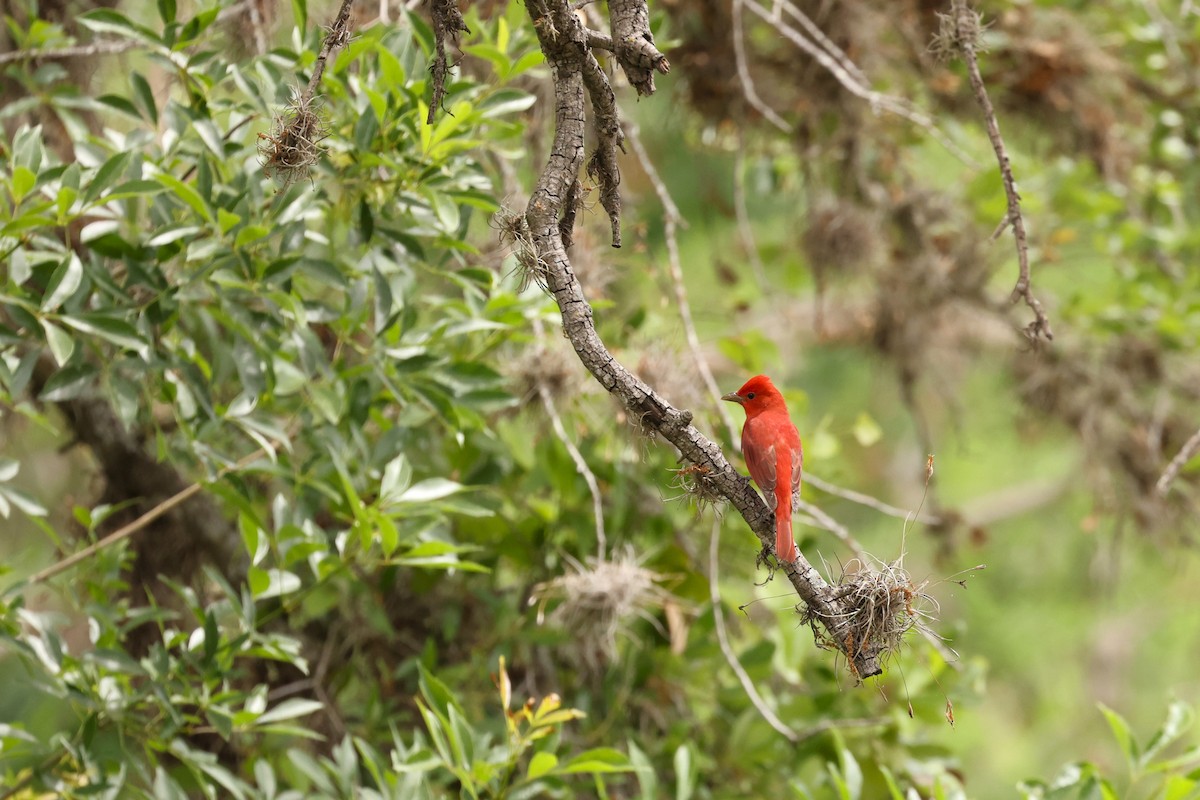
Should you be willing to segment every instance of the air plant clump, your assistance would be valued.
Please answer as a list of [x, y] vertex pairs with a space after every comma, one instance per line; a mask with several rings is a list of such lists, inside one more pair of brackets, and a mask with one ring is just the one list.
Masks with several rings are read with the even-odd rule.
[[524, 292], [533, 281], [544, 291], [549, 292], [548, 283], [549, 268], [537, 250], [526, 217], [502, 205], [493, 217], [491, 224], [498, 232], [498, 236], [502, 245], [510, 247], [516, 259], [516, 271], [520, 278], [519, 291]]
[[321, 116], [313, 109], [313, 100], [305, 93], [294, 91], [292, 99], [283, 112], [275, 116], [271, 132], [267, 134], [259, 133], [259, 147], [260, 161], [267, 176], [281, 181], [286, 186], [307, 178], [311, 168], [317, 161], [321, 153], [320, 142], [330, 134]]
[[611, 560], [589, 559], [586, 566], [568, 557], [570, 569], [566, 574], [534, 586], [529, 603], [538, 606], [537, 619], [539, 624], [545, 624], [546, 606], [553, 600], [561, 601], [548, 616], [553, 625], [571, 633], [578, 649], [576, 653], [586, 667], [598, 670], [616, 658], [617, 633], [626, 632], [633, 617], [639, 617], [660, 628], [658, 622], [648, 613], [651, 609], [663, 607], [670, 598], [670, 593], [660, 585], [665, 577], [640, 565], [631, 551], [616, 554]]
[[898, 651], [905, 635], [915, 628], [928, 629], [928, 623], [936, 619], [937, 601], [923, 592], [928, 583], [915, 584], [899, 560], [881, 564], [877, 570], [867, 567], [856, 558], [845, 565], [835, 584], [834, 597], [843, 608], [843, 623], [838, 629], [839, 642], [819, 624], [814, 610], [810, 607], [803, 612], [802, 621], [812, 628], [817, 646], [845, 654], [852, 673], [856, 656], [872, 655], [882, 661]]
[[705, 465], [689, 464], [671, 471], [674, 476], [670, 486], [683, 492], [682, 497], [687, 497], [694, 503], [697, 515], [701, 514], [708, 508], [720, 509], [727, 499], [713, 479], [711, 468]]
[[929, 47], [929, 52], [942, 61], [948, 61], [961, 55], [965, 45], [977, 52], [987, 52], [987, 47], [983, 44], [982, 35], [989, 25], [984, 24], [982, 14], [969, 8], [960, 8], [958, 3], [954, 3], [951, 13], [937, 12], [939, 27], [938, 31], [933, 37]]
[[[508, 362], [505, 370], [511, 383], [514, 395], [520, 400], [522, 406], [540, 404], [540, 389], [544, 387], [553, 400], [569, 399], [579, 391], [579, 381], [582, 376], [577, 362], [569, 355], [564, 347], [543, 345], [523, 349], [520, 354]], [[544, 341], [549, 344], [548, 337]]]

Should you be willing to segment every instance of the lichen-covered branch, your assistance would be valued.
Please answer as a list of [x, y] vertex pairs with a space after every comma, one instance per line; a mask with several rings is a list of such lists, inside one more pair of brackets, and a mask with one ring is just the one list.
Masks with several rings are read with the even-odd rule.
[[[585, 104], [585, 75], [589, 53], [587, 32], [567, 0], [526, 0], [526, 5], [553, 77], [555, 102], [555, 134], [551, 154], [536, 183], [526, 211], [526, 219], [539, 264], [544, 265], [546, 286], [561, 311], [564, 332], [584, 365], [605, 389], [614, 395], [647, 435], [662, 437], [677, 448], [682, 459], [704, 472], [708, 482], [737, 509], [766, 547], [774, 540], [774, 517], [761, 498], [726, 459], [719, 446], [691, 425], [692, 413], [674, 407], [614, 358], [598, 335], [593, 320], [593, 312], [574, 273], [561, 236], [560, 217], [567, 209], [563, 208], [584, 164]], [[809, 609], [810, 614], [828, 631], [829, 640], [847, 655], [854, 673], [862, 679], [880, 673], [878, 647], [855, 640], [843, 602], [812, 565], [802, 558], [781, 568]], [[636, 17], [647, 18], [644, 3]], [[614, 39], [621, 40], [618, 29], [614, 24]]]
[[654, 71], [666, 74], [670, 69], [670, 64], [664, 55], [656, 48], [649, 24], [648, 6], [645, 0], [609, 0], [609, 16], [615, 55], [630, 83], [640, 95], [651, 95], [655, 92]]
[[432, 126], [445, 98], [445, 83], [449, 70], [445, 41], [447, 37], [455, 37], [461, 32], [469, 32], [458, 6], [457, 0], [431, 0], [431, 16], [436, 54], [430, 69], [432, 88], [432, 96], [425, 123]]

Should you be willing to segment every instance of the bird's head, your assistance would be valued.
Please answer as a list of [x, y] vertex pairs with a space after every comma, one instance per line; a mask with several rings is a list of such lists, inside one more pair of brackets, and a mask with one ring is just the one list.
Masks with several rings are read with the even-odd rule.
[[722, 399], [740, 404], [744, 409], [749, 419], [765, 411], [776, 408], [786, 410], [786, 406], [782, 395], [766, 375], [758, 375], [748, 380], [737, 392], [724, 395]]

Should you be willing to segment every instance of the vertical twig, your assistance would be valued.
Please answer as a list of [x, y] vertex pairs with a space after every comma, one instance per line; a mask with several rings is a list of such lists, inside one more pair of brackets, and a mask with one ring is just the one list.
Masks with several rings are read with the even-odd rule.
[[[568, 435], [552, 396], [544, 381], [538, 380], [537, 391], [553, 427], [554, 432], [567, 450], [580, 475], [584, 478], [592, 497], [593, 509], [597, 538], [598, 561], [602, 563], [606, 560], [607, 554], [606, 535], [602, 496], [598, 482], [581, 452]], [[540, 344], [544, 346], [545, 332], [541, 320], [534, 316], [532, 323], [535, 334]]]
[[732, 0], [732, 33], [737, 71], [744, 95], [749, 104], [774, 126], [785, 133], [792, 133], [792, 126], [788, 123], [759, 97], [749, 71], [744, 39], [744, 25], [742, 17], [743, 0]]
[[968, 7], [966, 0], [952, 0], [950, 20], [943, 16], [943, 37], [948, 38], [963, 56], [973, 92], [983, 114], [989, 139], [996, 156], [1007, 201], [1007, 211], [1001, 229], [1007, 224], [1012, 226], [1018, 260], [1019, 274], [1011, 296], [1012, 302], [1022, 299], [1036, 317], [1025, 329], [1026, 336], [1035, 343], [1043, 337], [1048, 341], [1053, 339], [1051, 326], [1041, 304], [1032, 291], [1026, 229], [1020, 206], [1020, 199], [1007, 150], [1000, 133], [997, 118], [984, 84], [978, 63], [978, 42], [981, 31], [981, 19], [979, 14]]
[[746, 197], [745, 174], [746, 163], [745, 154], [746, 145], [744, 127], [738, 127], [738, 145], [735, 157], [733, 190], [735, 210], [739, 236], [760, 289], [767, 291], [768, 287], [764, 266], [759, 253], [748, 212]]
[[740, 438], [735, 422], [720, 398], [722, 394], [704, 354], [693, 320], [683, 274], [677, 239], [677, 226], [687, 224], [682, 218], [670, 194], [643, 146], [636, 126], [627, 122], [627, 136], [639, 161], [656, 191], [664, 212], [664, 234], [668, 251], [668, 269], [678, 308], [691, 354], [715, 408], [735, 447], [740, 446]]
[[740, 663], [730, 643], [726, 629], [719, 585], [719, 538], [721, 521], [719, 516], [714, 517], [710, 539], [709, 562], [710, 597], [712, 605], [715, 631], [720, 649], [727, 662], [733, 671], [751, 703], [765, 720], [778, 732], [790, 741], [795, 742], [799, 738], [795, 731], [785, 724], [764, 701], [747, 673]]

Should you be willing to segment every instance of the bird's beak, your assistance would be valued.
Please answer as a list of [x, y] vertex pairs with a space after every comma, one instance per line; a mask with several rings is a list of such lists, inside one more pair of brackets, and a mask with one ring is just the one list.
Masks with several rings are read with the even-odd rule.
[[725, 401], [735, 402], [739, 404], [744, 404], [745, 400], [744, 398], [735, 393], [729, 393], [722, 396], [721, 399]]

